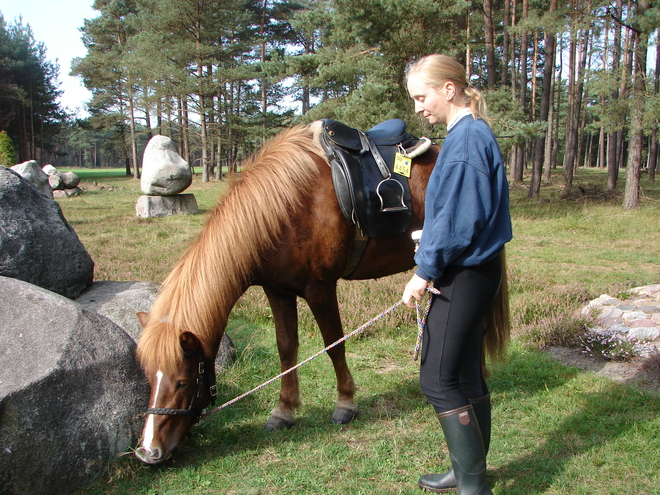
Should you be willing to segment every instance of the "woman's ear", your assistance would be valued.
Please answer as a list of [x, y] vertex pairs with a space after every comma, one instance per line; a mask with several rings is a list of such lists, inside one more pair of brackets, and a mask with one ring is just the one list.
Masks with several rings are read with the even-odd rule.
[[456, 88], [455, 84], [451, 81], [448, 81], [444, 84], [443, 89], [447, 98], [447, 100], [449, 100], [453, 99], [456, 94]]

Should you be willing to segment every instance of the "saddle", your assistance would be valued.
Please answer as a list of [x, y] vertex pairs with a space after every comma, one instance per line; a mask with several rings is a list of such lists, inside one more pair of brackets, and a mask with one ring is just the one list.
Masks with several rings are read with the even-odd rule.
[[397, 168], [398, 174], [394, 170], [395, 156], [398, 152], [402, 155], [410, 157], [407, 151], [425, 143], [421, 140], [407, 133], [405, 122], [399, 119], [391, 119], [380, 124], [365, 132], [350, 127], [342, 123], [329, 119], [323, 119], [320, 141], [329, 159], [333, 184], [342, 214], [360, 229], [364, 236], [379, 238], [391, 237], [401, 234], [409, 227], [412, 216], [410, 191], [405, 171]]

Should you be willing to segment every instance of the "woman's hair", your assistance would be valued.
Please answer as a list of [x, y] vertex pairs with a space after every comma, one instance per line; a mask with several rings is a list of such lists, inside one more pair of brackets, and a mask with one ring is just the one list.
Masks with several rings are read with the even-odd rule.
[[472, 86], [467, 79], [465, 70], [463, 66], [449, 56], [438, 54], [431, 54], [410, 63], [405, 70], [405, 79], [406, 84], [413, 74], [431, 87], [438, 89], [447, 82], [450, 81], [454, 83], [458, 92], [465, 100], [469, 104], [473, 117], [482, 119], [489, 123], [488, 117], [487, 106], [485, 101], [479, 90]]

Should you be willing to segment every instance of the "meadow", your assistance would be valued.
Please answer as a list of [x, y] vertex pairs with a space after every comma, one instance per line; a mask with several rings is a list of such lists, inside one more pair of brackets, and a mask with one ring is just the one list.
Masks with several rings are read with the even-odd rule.
[[[660, 494], [660, 394], [641, 383], [620, 383], [553, 361], [541, 348], [562, 334], [562, 327], [580, 325], [576, 313], [585, 303], [603, 293], [618, 295], [633, 287], [660, 282], [660, 185], [642, 179], [643, 197], [640, 209], [622, 210], [623, 171], [617, 192], [605, 191], [606, 172], [580, 169], [574, 182], [582, 193], [562, 200], [560, 171], [541, 190], [541, 198], [528, 199], [524, 185], [510, 187], [514, 238], [507, 248], [514, 336], [505, 362], [489, 364], [492, 372], [488, 380], [493, 402], [493, 437], [488, 462], [489, 478], [494, 494]], [[161, 467], [147, 467], [128, 454], [110, 464], [107, 476], [78, 493], [85, 494], [418, 494], [417, 479], [422, 473], [443, 471], [450, 463], [438, 421], [418, 387], [418, 363], [412, 359], [416, 336], [414, 312], [401, 308], [347, 343], [348, 360], [358, 387], [359, 416], [349, 425], [340, 426], [329, 423], [335, 396], [335, 381], [329, 359], [324, 355], [299, 370], [303, 405], [293, 429], [268, 434], [263, 426], [277, 400], [277, 383], [204, 420], [192, 432], [191, 438]], [[187, 192], [195, 193], [201, 215], [145, 219], [134, 216], [140, 182], [123, 176], [121, 170], [73, 170], [83, 178], [84, 195], [59, 200], [64, 214], [95, 261], [95, 280], [147, 280], [161, 282], [203, 225], [204, 218], [228, 187], [228, 181], [201, 183], [198, 176]], [[250, 288], [233, 310], [227, 330], [239, 353], [237, 362], [217, 376], [221, 401], [229, 400], [280, 372], [271, 314], [261, 289]], [[409, 272], [372, 281], [340, 282], [339, 295], [345, 330], [349, 332], [398, 301]], [[324, 346], [304, 302], [300, 302], [301, 360]]]

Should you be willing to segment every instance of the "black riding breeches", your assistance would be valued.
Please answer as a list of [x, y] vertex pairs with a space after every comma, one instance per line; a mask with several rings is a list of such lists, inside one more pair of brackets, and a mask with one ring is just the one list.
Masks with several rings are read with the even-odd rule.
[[437, 413], [450, 411], [470, 404], [469, 400], [487, 395], [488, 391], [483, 375], [481, 355], [484, 324], [487, 313], [500, 287], [502, 277], [501, 260], [497, 257], [483, 265], [470, 267], [448, 266], [442, 276], [433, 284], [442, 294], [434, 296], [424, 332], [420, 377], [421, 388], [430, 404], [434, 406]]

